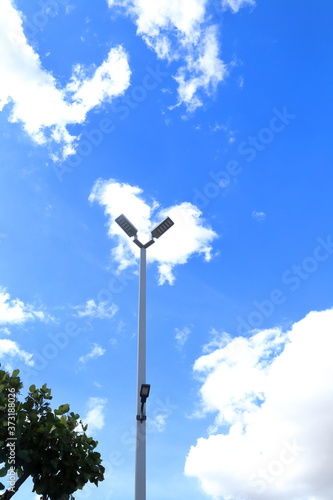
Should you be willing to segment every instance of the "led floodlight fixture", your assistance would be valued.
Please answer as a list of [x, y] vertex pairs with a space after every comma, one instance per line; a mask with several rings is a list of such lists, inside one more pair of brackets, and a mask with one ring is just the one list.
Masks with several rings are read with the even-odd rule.
[[115, 221], [128, 236], [131, 237], [136, 235], [138, 231], [132, 223], [122, 214], [120, 216], [115, 219]]
[[150, 390], [150, 384], [142, 384], [141, 387], [140, 391], [140, 395], [141, 401], [142, 403], [146, 401], [146, 400], [149, 396]]
[[174, 223], [169, 216], [167, 218], [155, 227], [151, 232], [152, 237], [156, 239], [163, 235], [168, 229], [174, 225]]

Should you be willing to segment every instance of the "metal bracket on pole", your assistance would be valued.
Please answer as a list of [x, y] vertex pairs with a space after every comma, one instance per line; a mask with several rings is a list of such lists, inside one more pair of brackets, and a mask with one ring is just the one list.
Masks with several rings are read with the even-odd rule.
[[144, 246], [135, 236], [133, 240], [133, 241], [140, 249], [144, 248]]
[[133, 241], [141, 250], [142, 248], [146, 249], [154, 243], [155, 243], [155, 240], [153, 239], [149, 240], [146, 244], [142, 244], [137, 238], [138, 237], [134, 237]]
[[137, 414], [136, 419], [142, 423], [142, 422], [147, 420], [147, 416], [144, 414], [144, 410], [145, 402], [142, 402], [141, 404], [140, 415], [138, 415]]
[[146, 249], [154, 243], [156, 242], [154, 241], [156, 240], [152, 239], [151, 240], [147, 242], [144, 246], [145, 250]]

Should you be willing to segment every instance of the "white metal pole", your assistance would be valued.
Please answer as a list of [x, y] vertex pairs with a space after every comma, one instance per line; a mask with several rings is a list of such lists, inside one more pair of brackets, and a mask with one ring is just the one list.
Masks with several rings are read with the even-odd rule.
[[[138, 334], [138, 354], [137, 377], [137, 416], [141, 415], [141, 404], [140, 391], [142, 384], [146, 384], [146, 248], [140, 248], [140, 274], [139, 289]], [[141, 422], [137, 417], [136, 428], [136, 446], [135, 469], [135, 500], [146, 500], [146, 422], [144, 418]]]

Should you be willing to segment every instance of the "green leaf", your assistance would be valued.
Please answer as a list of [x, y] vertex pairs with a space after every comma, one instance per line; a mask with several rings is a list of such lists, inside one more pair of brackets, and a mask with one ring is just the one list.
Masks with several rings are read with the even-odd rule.
[[5, 477], [7, 475], [7, 471], [6, 467], [2, 467], [4, 468], [0, 469], [0, 477]]
[[26, 462], [30, 463], [31, 461], [30, 455], [28, 451], [29, 450], [18, 450], [17, 455], [18, 457], [22, 459]]
[[58, 468], [58, 461], [54, 459], [50, 461], [50, 463], [56, 471]]
[[58, 415], [62, 415], [68, 412], [70, 408], [68, 404], [62, 404], [64, 405], [60, 405], [59, 408], [54, 411], [55, 414]]
[[14, 378], [17, 377], [20, 372], [20, 370], [19, 369], [15, 369], [12, 374], [13, 379]]
[[31, 385], [29, 388], [30, 393], [31, 392], [35, 392], [36, 390], [36, 386], [35, 385]]

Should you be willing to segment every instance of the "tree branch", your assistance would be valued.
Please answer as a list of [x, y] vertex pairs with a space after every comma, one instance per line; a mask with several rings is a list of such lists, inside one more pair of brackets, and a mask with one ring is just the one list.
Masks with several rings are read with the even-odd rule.
[[29, 476], [30, 474], [26, 472], [25, 471], [18, 479], [15, 484], [13, 488], [14, 489], [7, 489], [4, 494], [0, 497], [0, 500], [10, 500], [12, 497], [18, 490], [23, 483]]

